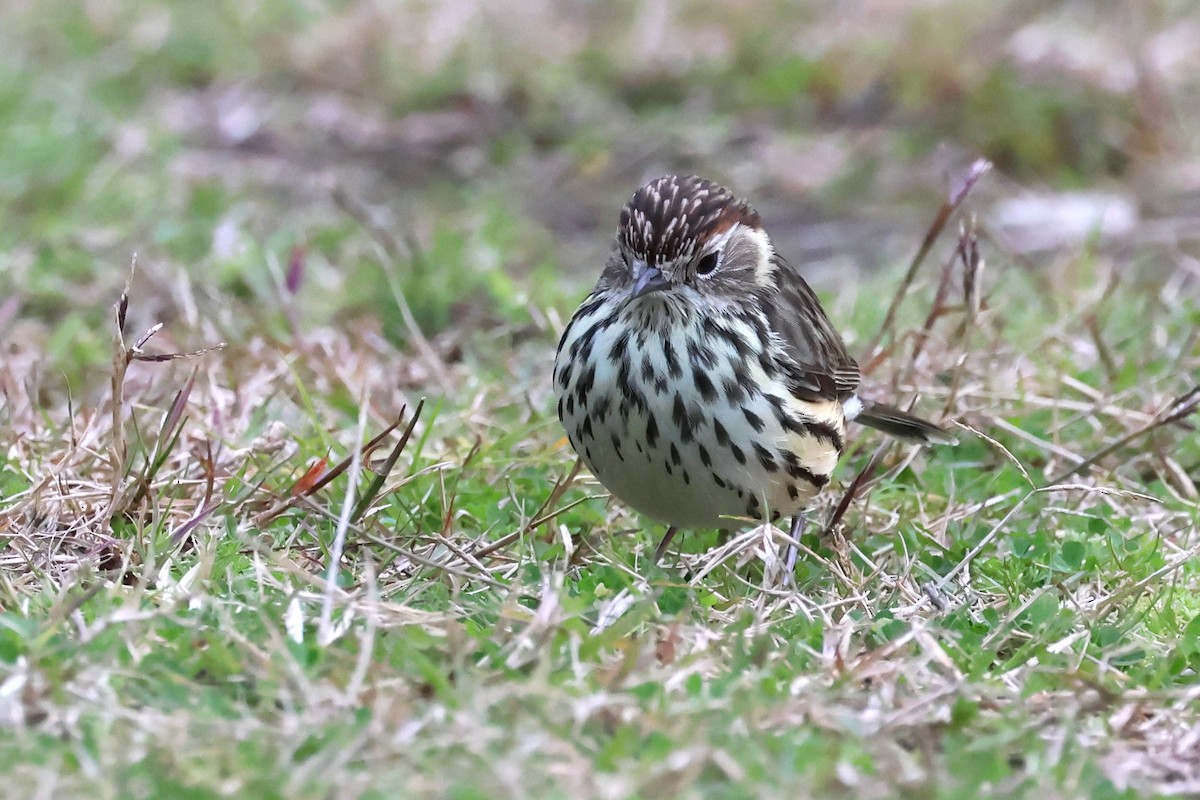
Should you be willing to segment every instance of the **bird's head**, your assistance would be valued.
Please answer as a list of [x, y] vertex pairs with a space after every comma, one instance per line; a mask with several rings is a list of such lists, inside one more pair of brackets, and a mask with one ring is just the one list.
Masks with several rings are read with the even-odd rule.
[[621, 211], [615, 244], [601, 281], [608, 289], [625, 292], [631, 301], [653, 295], [698, 303], [723, 305], [747, 296], [755, 289], [769, 287], [775, 268], [773, 248], [756, 210], [723, 187], [700, 177], [667, 175], [640, 187]]

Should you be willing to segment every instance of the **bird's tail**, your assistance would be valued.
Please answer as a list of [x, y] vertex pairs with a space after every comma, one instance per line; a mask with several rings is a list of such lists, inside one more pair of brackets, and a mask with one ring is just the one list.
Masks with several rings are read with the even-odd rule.
[[958, 443], [956, 437], [948, 431], [935, 424], [888, 405], [864, 401], [862, 409], [855, 417], [856, 421], [904, 441], [925, 444], [953, 445]]

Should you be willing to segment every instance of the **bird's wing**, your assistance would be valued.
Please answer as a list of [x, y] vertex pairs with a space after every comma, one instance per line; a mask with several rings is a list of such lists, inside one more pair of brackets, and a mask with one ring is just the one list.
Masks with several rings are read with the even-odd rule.
[[796, 270], [780, 256], [775, 255], [774, 289], [763, 299], [769, 324], [782, 340], [792, 363], [787, 366], [794, 395], [807, 400], [846, 399], [855, 393], [860, 383], [860, 368], [847, 351], [840, 335], [833, 327], [812, 290]]

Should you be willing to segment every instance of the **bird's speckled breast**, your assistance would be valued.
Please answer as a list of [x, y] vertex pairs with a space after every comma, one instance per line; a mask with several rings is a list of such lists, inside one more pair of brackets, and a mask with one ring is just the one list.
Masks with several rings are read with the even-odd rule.
[[764, 320], [750, 313], [709, 315], [653, 295], [628, 301], [598, 294], [583, 302], [561, 339], [554, 374], [559, 414], [572, 444], [596, 477], [620, 500], [647, 515], [682, 528], [736, 527], [735, 517], [757, 519], [791, 514], [803, 507], [828, 479], [843, 446], [845, 423], [840, 402], [806, 403], [791, 397], [774, 366], [781, 353]]

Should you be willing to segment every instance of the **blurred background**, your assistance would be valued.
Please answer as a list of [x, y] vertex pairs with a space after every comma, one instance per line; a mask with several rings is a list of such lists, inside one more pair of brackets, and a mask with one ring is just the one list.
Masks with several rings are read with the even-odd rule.
[[1043, 273], [1052, 291], [1054, 270], [1086, 249], [1106, 255], [1114, 273], [1194, 291], [1200, 266], [1200, 14], [1192, 1], [1086, 2], [859, 0], [831, 3], [772, 0], [656, 0], [595, 3], [576, 0], [252, 0], [196, 2], [0, 0], [0, 334], [9, 357], [39, 352], [51, 385], [108, 363], [111, 309], [136, 251], [141, 321], [163, 320], [184, 345], [328, 327], [377, 333], [400, 347], [418, 326], [446, 355], [481, 330], [549, 338], [599, 272], [622, 203], [641, 181], [669, 171], [697, 172], [722, 181], [757, 205], [783, 254], [803, 267], [824, 297], [903, 268], [954, 178], [978, 155], [997, 166], [972, 196], [994, 281], [1013, 268]]
[[[1200, 437], [1193, 428], [1200, 364], [1200, 2], [1178, 0], [0, 0], [0, 729], [0, 772], [13, 797], [395, 797], [397, 788], [444, 797], [1113, 797], [1200, 792], [1196, 679], [1200, 672]], [[575, 472], [548, 383], [561, 325], [597, 278], [623, 204], [640, 183], [669, 171], [703, 173], [754, 202], [781, 252], [809, 278], [856, 356], [882, 327], [890, 334], [863, 393], [978, 429], [953, 450], [890, 449], [861, 434], [811, 515], [793, 585], [783, 581], [780, 540], [689, 531], [661, 571], [644, 561], [660, 532]], [[946, 194], [978, 157], [995, 163], [966, 200], [986, 263], [973, 295], [952, 255], [958, 218], [929, 254], [893, 326], [884, 311]], [[228, 343], [223, 351], [159, 364], [114, 359], [114, 311], [136, 252], [126, 342], [162, 321], [146, 350], [155, 354]], [[821, 533], [842, 498], [845, 526]]]

